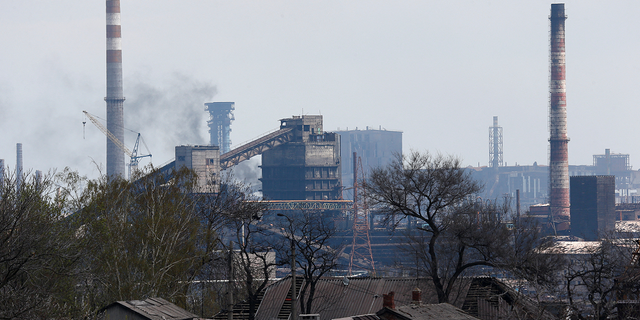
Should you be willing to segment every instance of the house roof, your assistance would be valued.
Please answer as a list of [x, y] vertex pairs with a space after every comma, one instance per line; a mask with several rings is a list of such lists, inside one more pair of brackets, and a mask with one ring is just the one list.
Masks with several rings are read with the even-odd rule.
[[[347, 282], [342, 278], [323, 278], [318, 281], [312, 309], [309, 313], [320, 314], [320, 320], [326, 320], [347, 317], [351, 317], [355, 315], [367, 315], [382, 309], [383, 305], [382, 295], [394, 291], [395, 295], [394, 299], [397, 305], [409, 304], [411, 300], [411, 293], [415, 287], [424, 288], [428, 287], [428, 280], [411, 278], [376, 278], [366, 277], [364, 278], [349, 278]], [[290, 289], [291, 279], [287, 277], [269, 286], [265, 292], [263, 299], [256, 313], [256, 320], [269, 320], [278, 318], [279, 312]], [[423, 290], [422, 302], [429, 303], [437, 302], [437, 298], [428, 296], [432, 292]], [[451, 298], [461, 305], [465, 297], [454, 294]]]
[[119, 301], [115, 302], [101, 310], [108, 312], [109, 308], [116, 306], [124, 307], [150, 320], [177, 320], [198, 319], [198, 316], [189, 312], [162, 298], [149, 298], [145, 300]]
[[[383, 308], [383, 295], [393, 291], [395, 304], [400, 308], [410, 308], [412, 291], [416, 288], [422, 289], [421, 300], [423, 309], [411, 311], [414, 313], [427, 315], [431, 312], [449, 312], [448, 306], [432, 307], [439, 304], [431, 279], [399, 278], [339, 278], [322, 278], [317, 282], [315, 297], [312, 308], [305, 313], [320, 314], [320, 320], [326, 320], [344, 318], [368, 320], [375, 320], [373, 313]], [[553, 315], [533, 301], [494, 278], [488, 277], [460, 278], [448, 299], [452, 307], [462, 309], [467, 315], [481, 318], [488, 313], [516, 314], [526, 319], [532, 319], [539, 317], [546, 320], [555, 319]], [[278, 281], [267, 287], [255, 315], [255, 320], [270, 320], [289, 317], [290, 300], [288, 296], [291, 286], [291, 278], [287, 277]]]
[[535, 319], [550, 320], [558, 319], [553, 314], [534, 301], [516, 291], [502, 282], [492, 277], [477, 277], [472, 279], [471, 283], [467, 292], [465, 301], [461, 309], [470, 314], [484, 319], [488, 315], [499, 315], [504, 318], [513, 318], [531, 320]]
[[468, 314], [462, 310], [448, 303], [441, 303], [439, 304], [417, 304], [402, 306], [395, 309], [391, 309], [386, 307], [376, 313], [381, 319], [387, 319], [386, 315], [391, 314], [394, 316], [389, 319], [421, 320], [445, 319], [450, 320], [477, 320], [479, 319]]

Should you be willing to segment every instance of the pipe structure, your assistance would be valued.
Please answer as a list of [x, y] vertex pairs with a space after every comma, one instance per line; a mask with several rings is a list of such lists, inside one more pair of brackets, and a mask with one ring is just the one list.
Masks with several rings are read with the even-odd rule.
[[[123, 103], [125, 99], [123, 95], [122, 57], [121, 38], [121, 25], [120, 0], [106, 0], [106, 67], [107, 85], [105, 98], [107, 110], [107, 130], [113, 134], [120, 142], [124, 143], [124, 136]], [[125, 167], [124, 152], [112, 141], [107, 136], [107, 175], [124, 177], [125, 173]]]
[[551, 4], [550, 27], [550, 91], [549, 120], [550, 136], [549, 140], [550, 146], [550, 163], [549, 167], [550, 179], [549, 201], [551, 218], [556, 231], [563, 231], [569, 229], [570, 217], [570, 206], [568, 160], [568, 147], [566, 101], [565, 50], [565, 22], [566, 18], [564, 4]]

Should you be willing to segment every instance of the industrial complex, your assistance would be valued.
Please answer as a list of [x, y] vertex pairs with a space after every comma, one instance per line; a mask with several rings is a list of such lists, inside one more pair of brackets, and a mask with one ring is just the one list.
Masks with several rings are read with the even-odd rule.
[[[261, 155], [260, 180], [263, 199], [272, 202], [272, 208], [324, 208], [331, 211], [337, 228], [351, 230], [357, 215], [350, 211], [363, 206], [357, 204], [359, 179], [364, 180], [372, 168], [384, 166], [402, 156], [402, 131], [386, 130], [382, 126], [360, 129], [327, 131], [323, 124], [323, 115], [300, 114], [279, 119], [279, 128], [243, 145], [233, 146], [231, 142], [231, 125], [234, 120], [235, 102], [203, 102], [209, 118], [210, 143], [206, 145], [175, 145], [175, 158], [159, 169], [163, 172], [182, 167], [193, 169], [199, 177], [199, 188], [204, 193], [216, 193], [218, 179], [223, 171], [255, 156]], [[503, 145], [503, 130], [496, 115], [489, 129], [489, 165], [467, 168], [473, 177], [484, 184], [484, 191], [477, 196], [485, 201], [509, 201], [517, 207], [517, 213], [529, 211], [547, 227], [548, 232], [557, 235], [572, 235], [588, 239], [597, 238], [597, 233], [614, 230], [616, 220], [640, 220], [640, 205], [636, 206], [637, 192], [640, 188], [640, 172], [631, 170], [628, 154], [613, 153], [607, 148], [603, 154], [594, 155], [592, 165], [569, 165], [568, 151], [566, 78], [565, 63], [565, 15], [564, 4], [552, 4], [550, 17], [549, 66], [550, 70], [548, 114], [549, 118], [549, 163], [543, 164], [505, 166]], [[106, 103], [106, 176], [124, 176], [125, 172], [123, 87], [120, 12], [120, 0], [107, 0]], [[374, 214], [367, 213], [366, 229], [381, 226]], [[18, 178], [22, 169], [22, 144], [17, 144]], [[4, 175], [5, 161], [0, 158], [0, 174]]]
[[[398, 258], [397, 245], [408, 239], [390, 232], [402, 229], [408, 234], [418, 230], [431, 232], [429, 241], [435, 242], [436, 228], [401, 211], [391, 214], [368, 204], [366, 190], [367, 178], [372, 169], [386, 166], [395, 161], [403, 161], [403, 131], [386, 129], [382, 126], [328, 131], [324, 124], [325, 116], [318, 114], [278, 115], [263, 121], [272, 121], [278, 128], [248, 142], [236, 145], [232, 144], [232, 124], [235, 120], [236, 101], [202, 101], [210, 136], [208, 144], [174, 146], [175, 158], [155, 169], [163, 175], [182, 168], [189, 168], [198, 176], [197, 191], [206, 197], [223, 194], [221, 181], [224, 174], [242, 162], [260, 155], [259, 191], [270, 216], [255, 215], [255, 220], [266, 225], [284, 213], [307, 210], [331, 221], [331, 229], [337, 230], [331, 240], [339, 244], [339, 259], [350, 262], [343, 281], [336, 286], [343, 292], [347, 292], [348, 276], [353, 276], [352, 268], [372, 276], [369, 281], [380, 281], [376, 276], [405, 276], [396, 286], [416, 286], [406, 276], [412, 272], [393, 267], [406, 261]], [[640, 234], [640, 171], [634, 171], [630, 165], [629, 155], [605, 149], [594, 155], [592, 164], [569, 165], [565, 43], [565, 4], [552, 4], [550, 16], [548, 109], [541, 105], [539, 111], [548, 115], [549, 135], [539, 138], [548, 141], [548, 162], [507, 166], [503, 156], [507, 151], [502, 147], [506, 133], [495, 115], [488, 129], [488, 161], [486, 165], [464, 167], [465, 172], [484, 186], [478, 195], [475, 188], [463, 197], [450, 201], [444, 212], [453, 212], [451, 203], [472, 204], [463, 210], [456, 206], [455, 212], [470, 216], [471, 226], [460, 234], [477, 229], [483, 214], [494, 215], [502, 203], [510, 211], [504, 216], [499, 215], [489, 233], [501, 228], [511, 233], [517, 221], [526, 216], [538, 223], [535, 227], [522, 227], [528, 230], [541, 230], [545, 237], [555, 239], [570, 239], [572, 243], [601, 240], [603, 235], [615, 232], [623, 227], [633, 234]], [[137, 156], [137, 141], [133, 153], [126, 148], [124, 140], [125, 98], [123, 93], [120, 0], [106, 0], [107, 7], [106, 94], [106, 126], [101, 129], [106, 135], [106, 178], [125, 178], [125, 155], [131, 158], [131, 171], [138, 158], [151, 155]], [[278, 306], [297, 303], [285, 295], [295, 296], [296, 276], [280, 291], [275, 293], [278, 283], [266, 292], [265, 299], [282, 300]], [[18, 186], [23, 173], [22, 142], [16, 145], [16, 177]], [[292, 275], [296, 273], [295, 236], [291, 229]], [[283, 231], [271, 224], [265, 237], [284, 236]], [[0, 159], [0, 184], [4, 181], [6, 164], [4, 159]], [[255, 204], [261, 201], [248, 201], [243, 195], [236, 204]], [[402, 201], [421, 207], [420, 200], [406, 200], [407, 195]], [[231, 273], [234, 247], [230, 245], [229, 262]], [[453, 218], [444, 229], [461, 223]], [[321, 290], [329, 291], [332, 287], [321, 282]], [[235, 234], [245, 233], [245, 221]], [[296, 311], [281, 307], [285, 316]], [[484, 286], [493, 286], [491, 278], [486, 278]], [[430, 171], [420, 169], [415, 172], [447, 171], [440, 168]], [[85, 112], [97, 126], [102, 127], [95, 118]], [[260, 309], [263, 314], [277, 310]], [[467, 254], [464, 249], [459, 252], [460, 258]], [[417, 269], [414, 274], [417, 282], [420, 275]], [[469, 291], [480, 290], [469, 284]], [[450, 179], [440, 185], [451, 186]], [[357, 278], [353, 283], [364, 282], [363, 278]], [[496, 265], [476, 264], [484, 268]], [[414, 188], [403, 185], [403, 191]], [[464, 310], [483, 307], [474, 305]], [[286, 216], [291, 228], [293, 220]]]
[[[195, 170], [200, 178], [199, 186], [203, 192], [215, 192], [216, 179], [221, 172], [257, 155], [261, 155], [260, 173], [260, 189], [265, 200], [274, 201], [324, 201], [353, 200], [357, 167], [356, 163], [362, 167], [359, 179], [365, 179], [371, 168], [387, 165], [402, 154], [402, 132], [371, 127], [329, 131], [324, 128], [322, 115], [298, 115], [279, 119], [280, 124], [278, 129], [254, 140], [238, 146], [231, 146], [231, 126], [234, 119], [235, 102], [203, 102], [209, 117], [208, 124], [210, 136], [210, 145], [181, 145], [175, 147], [175, 159], [159, 169], [165, 171], [184, 166]], [[611, 153], [607, 148], [603, 154], [593, 155], [593, 165], [569, 165], [568, 152], [565, 41], [565, 15], [564, 4], [552, 4], [550, 17], [549, 66], [550, 70], [548, 114], [549, 118], [549, 163], [543, 164], [505, 166], [503, 145], [503, 128], [498, 125], [498, 116], [493, 116], [493, 125], [489, 127], [489, 165], [467, 168], [474, 178], [483, 182], [484, 190], [478, 197], [490, 201], [507, 199], [517, 201], [517, 211], [529, 211], [543, 217], [544, 223], [556, 234], [571, 234], [572, 216], [570, 210], [570, 176], [596, 176], [598, 185], [607, 180], [607, 192], [614, 192], [615, 203], [621, 206], [617, 214], [606, 213], [607, 219], [638, 220], [640, 209], [635, 206], [637, 191], [640, 187], [640, 172], [631, 170], [628, 154]], [[125, 177], [124, 124], [121, 30], [120, 17], [120, 0], [106, 0], [106, 27], [107, 31], [106, 70], [106, 175]], [[18, 170], [22, 170], [20, 164], [22, 144], [18, 144]], [[375, 217], [370, 217], [371, 226], [375, 224]], [[0, 163], [4, 171], [4, 159]]]

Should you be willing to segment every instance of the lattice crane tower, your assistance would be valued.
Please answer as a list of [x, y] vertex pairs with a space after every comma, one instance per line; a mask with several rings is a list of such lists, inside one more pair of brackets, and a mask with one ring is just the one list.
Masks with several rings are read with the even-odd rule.
[[493, 120], [493, 126], [489, 128], [489, 152], [490, 158], [489, 162], [492, 168], [497, 168], [504, 165], [503, 162], [503, 132], [502, 127], [498, 126], [498, 117], [494, 115]]
[[[372, 254], [370, 236], [369, 211], [366, 200], [366, 188], [364, 171], [360, 157], [354, 152], [353, 154], [354, 164], [353, 209], [353, 239], [351, 248], [349, 270], [351, 276], [354, 264], [356, 264], [370, 270], [375, 277], [375, 265]], [[358, 180], [359, 175], [361, 178]]]

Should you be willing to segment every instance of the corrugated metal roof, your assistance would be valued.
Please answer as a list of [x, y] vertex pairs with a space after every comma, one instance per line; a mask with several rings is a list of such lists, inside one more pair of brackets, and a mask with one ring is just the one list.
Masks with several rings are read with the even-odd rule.
[[448, 303], [442, 303], [438, 304], [432, 304], [410, 305], [398, 307], [396, 310], [391, 310], [386, 308], [380, 312], [378, 314], [381, 319], [385, 319], [384, 315], [385, 311], [399, 314], [411, 319], [418, 320], [446, 319], [449, 320], [478, 320], [479, 318], [474, 317], [466, 313], [462, 310]]
[[[117, 301], [111, 305], [117, 304], [122, 306], [152, 320], [177, 320], [198, 319], [198, 316], [189, 312], [162, 298], [149, 298], [145, 300]], [[109, 308], [109, 307], [104, 308], [105, 310]]]
[[[319, 280], [316, 289], [315, 299], [310, 313], [320, 314], [321, 320], [326, 320], [338, 318], [369, 314], [381, 309], [383, 302], [382, 295], [394, 291], [396, 304], [410, 304], [412, 290], [418, 286], [418, 281], [414, 279], [402, 278], [350, 278], [346, 286], [341, 278], [324, 278]], [[271, 320], [276, 319], [285, 296], [290, 289], [290, 278], [285, 278], [267, 289], [261, 305], [256, 315], [256, 320]]]
[[[306, 313], [320, 314], [320, 320], [326, 320], [344, 318], [353, 318], [357, 315], [368, 316], [383, 308], [383, 294], [394, 292], [394, 303], [401, 308], [411, 308], [411, 293], [416, 287], [421, 289], [423, 311], [414, 311], [419, 313], [424, 312], [426, 316], [431, 312], [448, 312], [448, 307], [430, 307], [439, 303], [431, 279], [399, 278], [349, 278], [347, 282], [342, 278], [321, 278], [317, 284], [315, 298], [312, 309]], [[472, 283], [486, 282], [495, 283], [494, 289], [499, 289], [502, 294], [502, 299], [507, 299], [503, 303], [527, 313], [536, 308], [535, 303], [520, 295], [496, 279], [487, 277], [488, 278], [460, 278], [448, 299], [452, 307], [463, 309]], [[289, 277], [277, 282], [267, 288], [261, 304], [256, 314], [256, 320], [271, 320], [278, 319], [278, 314], [290, 289], [291, 280]], [[553, 319], [551, 315], [546, 310], [543, 314], [543, 319]], [[484, 297], [481, 291], [477, 293]]]

